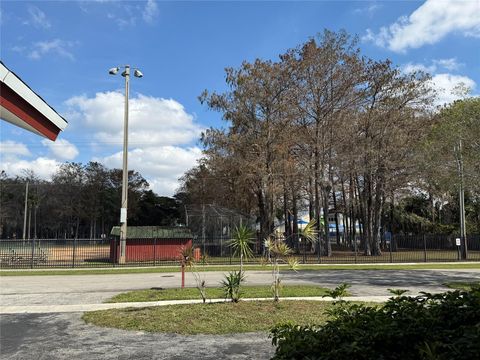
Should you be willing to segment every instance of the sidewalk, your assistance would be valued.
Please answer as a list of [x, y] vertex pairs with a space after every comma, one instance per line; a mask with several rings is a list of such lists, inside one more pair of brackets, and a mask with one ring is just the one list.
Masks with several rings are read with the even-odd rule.
[[[203, 301], [199, 299], [193, 299], [189, 300], [171, 300], [165, 301], [143, 302], [110, 303], [92, 304], [53, 305], [8, 306], [2, 306], [0, 309], [0, 314], [31, 314], [54, 313], [63, 313], [82, 312], [112, 309], [135, 308], [139, 308], [155, 306], [162, 306], [186, 304], [199, 304]], [[387, 301], [391, 296], [353, 296], [342, 298], [347, 301], [370, 302], [377, 302], [379, 303]], [[334, 299], [330, 297], [288, 297], [279, 299], [282, 301], [299, 300], [308, 301], [333, 301]], [[272, 301], [272, 298], [245, 298], [240, 301]], [[225, 302], [225, 299], [209, 299], [206, 303], [216, 303]]]

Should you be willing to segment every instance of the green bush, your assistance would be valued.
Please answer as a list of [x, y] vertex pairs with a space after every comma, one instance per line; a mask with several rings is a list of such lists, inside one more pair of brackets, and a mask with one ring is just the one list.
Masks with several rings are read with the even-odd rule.
[[245, 277], [243, 271], [231, 271], [228, 275], [224, 275], [224, 278], [221, 283], [224, 292], [225, 298], [229, 298], [233, 302], [238, 302], [241, 296], [241, 284], [245, 281]]
[[332, 318], [323, 325], [301, 326], [290, 324], [278, 325], [271, 330], [272, 342], [277, 347], [273, 359], [333, 359], [337, 360], [376, 359], [400, 359], [404, 360], [415, 359], [459, 360], [480, 359], [480, 286], [475, 286], [469, 291], [456, 291], [439, 294], [424, 294], [416, 297], [398, 296], [387, 301], [384, 306], [378, 307], [346, 303], [341, 303], [328, 313]]

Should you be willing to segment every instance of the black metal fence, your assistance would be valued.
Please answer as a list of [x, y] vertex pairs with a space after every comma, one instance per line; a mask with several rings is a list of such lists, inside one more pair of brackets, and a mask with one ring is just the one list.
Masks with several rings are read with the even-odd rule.
[[[0, 239], [0, 267], [4, 269], [39, 268], [75, 268], [129, 266], [178, 266], [180, 262], [180, 246], [190, 243], [188, 239], [166, 242], [162, 239], [129, 239], [127, 246], [127, 260], [125, 264], [118, 264], [119, 239], [38, 239], [22, 240]], [[455, 236], [425, 234], [427, 235], [394, 235], [390, 240], [381, 242], [381, 255], [367, 256], [362, 248], [362, 243], [358, 241], [348, 244], [341, 242], [337, 244], [335, 239], [332, 239], [332, 252], [330, 256], [326, 256], [319, 250], [323, 245], [298, 242], [294, 247], [293, 255], [301, 263], [320, 263], [335, 264], [356, 263], [360, 264], [377, 263], [436, 262], [463, 261]], [[234, 255], [227, 239], [193, 239], [194, 255], [197, 261], [214, 265], [239, 264], [239, 258]], [[468, 261], [480, 261], [480, 235], [471, 235], [467, 237]], [[264, 263], [266, 254], [263, 242], [257, 240], [251, 245], [255, 257], [245, 262], [252, 264]]]

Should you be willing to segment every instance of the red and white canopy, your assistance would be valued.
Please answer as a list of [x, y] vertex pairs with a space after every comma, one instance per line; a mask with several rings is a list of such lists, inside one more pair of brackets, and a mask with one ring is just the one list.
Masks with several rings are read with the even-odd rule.
[[4, 120], [54, 141], [60, 132], [65, 129], [67, 125], [67, 121], [61, 116], [13, 72], [8, 69], [1, 61], [0, 63], [0, 117]]

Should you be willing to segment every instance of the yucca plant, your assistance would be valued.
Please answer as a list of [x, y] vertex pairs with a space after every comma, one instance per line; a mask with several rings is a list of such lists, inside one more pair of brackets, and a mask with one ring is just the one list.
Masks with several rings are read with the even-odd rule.
[[253, 233], [250, 229], [243, 225], [238, 226], [234, 230], [232, 239], [227, 244], [232, 248], [234, 256], [240, 256], [240, 272], [243, 272], [243, 260], [253, 257], [253, 252], [251, 247], [253, 244]]
[[226, 274], [224, 279], [221, 283], [225, 296], [225, 298], [229, 298], [233, 302], [238, 302], [241, 296], [241, 284], [245, 281], [245, 277], [242, 271], [231, 271], [227, 276]]
[[300, 230], [300, 236], [304, 239], [309, 242], [313, 245], [314, 244], [318, 241], [318, 232], [316, 228], [316, 223], [315, 219], [313, 219], [309, 221], [309, 222], [304, 228]]

